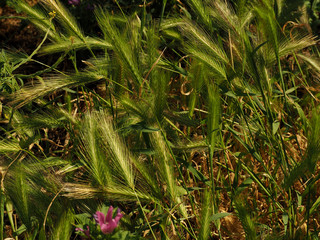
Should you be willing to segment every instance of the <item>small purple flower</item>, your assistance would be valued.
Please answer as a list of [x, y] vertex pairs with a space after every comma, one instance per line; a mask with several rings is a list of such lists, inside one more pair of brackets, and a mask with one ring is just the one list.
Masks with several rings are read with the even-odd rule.
[[68, 4], [76, 6], [80, 4], [81, 0], [68, 0]]
[[83, 232], [87, 237], [90, 237], [90, 231], [89, 226], [87, 226], [87, 230], [81, 229], [83, 228], [76, 228], [75, 231]]
[[123, 214], [120, 213], [120, 209], [117, 210], [117, 214], [115, 218], [114, 219], [112, 218], [113, 208], [111, 205], [108, 210], [108, 212], [106, 216], [101, 212], [97, 211], [95, 215], [94, 216], [95, 219], [100, 226], [100, 228], [103, 234], [107, 234], [112, 232], [118, 225], [120, 220], [123, 215]]

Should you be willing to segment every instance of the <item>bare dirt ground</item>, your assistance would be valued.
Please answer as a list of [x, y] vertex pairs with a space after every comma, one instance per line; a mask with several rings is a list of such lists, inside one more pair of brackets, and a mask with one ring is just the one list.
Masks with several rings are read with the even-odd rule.
[[[12, 8], [8, 6], [0, 8], [0, 48], [15, 50], [15, 51], [28, 53], [32, 52], [37, 45], [41, 42], [41, 37], [36, 29], [27, 21], [23, 19], [15, 18], [16, 17], [25, 17], [25, 15], [17, 12]], [[37, 1], [29, 1], [30, 5], [34, 5]]]

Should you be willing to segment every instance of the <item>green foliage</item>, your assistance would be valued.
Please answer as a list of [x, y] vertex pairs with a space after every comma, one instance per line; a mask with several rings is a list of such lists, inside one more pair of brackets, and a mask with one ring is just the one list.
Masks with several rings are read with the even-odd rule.
[[[0, 205], [2, 234], [5, 224], [10, 223], [14, 237], [29, 239], [71, 239], [75, 227], [83, 216], [95, 226], [93, 219], [88, 219], [101, 204], [120, 206], [125, 214], [120, 224], [121, 230], [109, 239], [181, 239], [238, 238], [255, 239], [312, 239], [320, 230], [316, 223], [320, 198], [318, 191], [320, 144], [320, 122], [318, 109], [320, 65], [316, 39], [305, 20], [311, 9], [313, 19], [317, 18], [317, 1], [274, 1], [218, 0], [213, 2], [196, 0], [181, 1], [132, 1], [133, 11], [124, 8], [128, 1], [117, 1], [96, 7], [90, 18], [95, 19], [91, 29], [77, 21], [88, 1], [82, 1], [79, 6], [64, 5], [66, 1], [44, 0], [33, 8], [23, 0], [10, 0], [11, 6], [24, 13], [44, 36], [40, 45], [29, 55], [16, 54], [3, 50], [0, 55], [1, 93], [0, 123], [1, 139], [0, 144], [1, 182]], [[22, 75], [21, 71], [30, 61], [45, 66], [42, 70], [34, 69]], [[37, 55], [52, 57], [58, 60], [49, 66], [34, 59]], [[17, 212], [18, 222], [13, 221], [12, 211]]]
[[199, 234], [199, 239], [202, 240], [209, 239], [210, 233], [210, 226], [211, 220], [210, 218], [213, 212], [212, 209], [212, 193], [211, 195], [209, 190], [205, 191], [202, 199], [203, 199], [201, 210], [202, 210], [201, 215], [201, 220]]
[[254, 240], [257, 239], [257, 234], [255, 224], [250, 214], [250, 210], [246, 209], [244, 202], [238, 199], [236, 201], [235, 199], [234, 205], [237, 212], [238, 218], [240, 219], [242, 226], [244, 229], [246, 235], [246, 239], [250, 240]]
[[13, 71], [23, 62], [24, 58], [20, 54], [16, 54], [8, 52], [3, 49], [2, 50], [0, 54], [0, 75], [1, 79], [0, 86], [0, 91], [4, 94], [10, 94], [20, 89], [21, 86], [23, 86], [23, 82], [21, 78], [17, 77], [13, 74]]
[[289, 176], [285, 180], [285, 184], [288, 188], [290, 186], [297, 180], [301, 177], [308, 173], [314, 173], [317, 162], [320, 160], [320, 143], [319, 139], [320, 129], [320, 121], [318, 110], [314, 110], [313, 115], [310, 121], [309, 127], [308, 146], [306, 150], [305, 154], [301, 162], [298, 163], [291, 171]]

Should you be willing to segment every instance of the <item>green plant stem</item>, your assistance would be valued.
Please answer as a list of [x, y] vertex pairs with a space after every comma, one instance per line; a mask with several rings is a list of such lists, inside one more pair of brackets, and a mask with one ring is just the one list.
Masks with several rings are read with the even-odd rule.
[[146, 221], [151, 232], [154, 239], [157, 240], [157, 239], [154, 233], [147, 217], [145, 214], [144, 210], [142, 206], [139, 198], [134, 190], [133, 188], [133, 190], [135, 194], [140, 208]]
[[3, 189], [1, 186], [0, 193], [0, 240], [3, 240], [4, 238], [4, 210], [5, 195], [4, 194]]

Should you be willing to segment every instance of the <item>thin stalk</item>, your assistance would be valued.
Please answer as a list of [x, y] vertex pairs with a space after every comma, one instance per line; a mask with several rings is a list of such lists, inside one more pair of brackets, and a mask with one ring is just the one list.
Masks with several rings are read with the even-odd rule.
[[162, 21], [164, 14], [165, 9], [167, 1], [168, 0], [163, 0], [162, 5], [161, 13], [160, 17], [159, 26], [161, 26]]
[[[282, 136], [280, 131], [278, 131], [278, 133], [280, 140], [275, 138], [273, 134], [267, 134], [267, 137], [271, 145], [274, 141], [275, 142], [278, 144], [280, 153], [278, 155], [282, 158], [280, 159], [284, 159], [287, 164], [287, 166], [281, 166], [281, 168], [284, 174], [286, 175], [286, 173], [285, 169], [287, 169], [289, 165], [287, 157], [285, 153], [285, 145], [283, 141]], [[247, 95], [250, 101], [255, 113], [256, 113], [255, 116], [257, 116], [259, 121], [260, 125], [266, 133], [271, 133], [273, 129], [269, 129], [269, 132], [268, 130], [260, 117], [260, 115], [257, 110], [254, 103], [249, 95]], [[270, 172], [269, 171], [265, 165], [263, 161], [262, 160], [262, 164], [267, 173], [271, 176]], [[282, 143], [280, 144], [279, 145], [279, 140]], [[248, 124], [248, 128], [250, 128]], [[244, 118], [246, 117], [244, 116], [243, 116]], [[280, 162], [283, 163], [283, 161]], [[275, 179], [274, 182], [276, 182]]]
[[291, 205], [290, 205], [292, 198], [290, 189], [289, 188], [288, 195], [288, 209], [287, 213], [288, 211], [288, 216], [287, 231], [287, 235], [289, 235], [289, 238], [290, 240], [293, 235], [293, 220], [294, 222], [292, 211]]
[[[191, 206], [193, 213], [195, 213], [195, 205], [192, 197], [189, 191], [187, 191], [187, 194], [189, 198]], [[182, 178], [183, 182], [183, 186], [186, 190], [187, 188], [187, 186], [185, 181], [183, 177]], [[187, 174], [188, 172], [188, 178], [190, 181], [190, 176], [188, 171]], [[198, 220], [199, 220], [199, 216], [195, 215], [195, 216], [197, 219]], [[180, 168], [179, 167], [179, 172], [181, 172]], [[185, 153], [184, 154], [185, 156]]]
[[308, 86], [309, 86], [305, 76], [303, 72], [300, 64], [295, 53], [296, 52], [291, 53], [293, 54], [295, 61], [298, 67], [299, 71], [301, 74], [303, 81], [304, 86], [306, 90], [312, 97], [314, 99], [318, 102], [319, 101], [312, 93], [308, 88]]
[[64, 60], [64, 56], [65, 57], [67, 53], [65, 52], [64, 54], [60, 56], [58, 60], [51, 66], [44, 65], [48, 67], [47, 69], [41, 70], [36, 72], [32, 74], [26, 75], [20, 74], [16, 74], [15, 77], [19, 78], [23, 78], [28, 79], [33, 78], [40, 75], [44, 73], [51, 72], [49, 71], [54, 70], [60, 73], [60, 74], [64, 74], [65, 75], [64, 73], [60, 72], [61, 71], [54, 69]]
[[[215, 188], [215, 184], [213, 170], [213, 157], [214, 149], [210, 144], [209, 146], [209, 162], [210, 170], [209, 168], [210, 173], [211, 183], [212, 193], [216, 193]], [[214, 206], [216, 202], [215, 199], [214, 197], [214, 199]], [[216, 207], [213, 209], [216, 210]]]
[[86, 96], [87, 94], [87, 91], [85, 91], [83, 86], [81, 86], [82, 93], [84, 97], [84, 102], [88, 112], [90, 108], [89, 106], [88, 103]]
[[[243, 110], [239, 102], [240, 101], [236, 101], [237, 106], [240, 111], [240, 113], [244, 120], [248, 129], [251, 141], [250, 142], [253, 149], [257, 154], [258, 152], [258, 150], [255, 143], [251, 140], [254, 139], [254, 136], [251, 129], [247, 119], [246, 115]], [[261, 163], [265, 170], [271, 178], [272, 182], [273, 181], [280, 191], [281, 191], [281, 189], [278, 185], [275, 180], [272, 176], [269, 171], [266, 167], [262, 160], [255, 155], [253, 154], [254, 159]], [[257, 116], [260, 116], [254, 106], [255, 106], [252, 101], [251, 97], [248, 94], [248, 97], [250, 100], [255, 110], [256, 110]], [[230, 82], [228, 82], [231, 90], [234, 95], [236, 93], [234, 92]], [[264, 126], [264, 124], [262, 124], [262, 120], [259, 118], [261, 126]]]
[[280, 60], [279, 56], [277, 56], [277, 60], [278, 68], [280, 74], [280, 78], [282, 87], [282, 89], [284, 96], [284, 104], [287, 108], [289, 111], [288, 105], [287, 107], [287, 102], [286, 87], [284, 81], [282, 69]]
[[280, 212], [284, 212], [284, 208], [283, 207], [279, 202], [277, 202], [269, 191], [263, 184], [261, 181], [245, 164], [241, 162], [241, 165], [244, 170], [247, 171], [247, 172], [256, 182], [264, 191], [272, 200], [279, 208], [282, 211]]
[[76, 51], [72, 51], [72, 55], [71, 53], [72, 56], [70, 56], [72, 62], [76, 73], [79, 73], [77, 66], [76, 59]]
[[309, 189], [308, 194], [306, 208], [307, 209], [306, 213], [307, 223], [307, 240], [309, 235], [309, 229], [310, 231], [309, 227], [310, 221], [310, 200], [311, 196], [310, 191]]
[[[185, 188], [186, 186], [186, 185], [183, 175], [176, 159], [168, 141], [166, 137], [164, 132], [163, 132], [162, 128], [160, 128], [161, 130], [162, 135], [164, 138], [166, 144], [170, 152], [170, 156], [172, 157], [178, 170], [181, 180], [182, 179], [184, 186]], [[195, 232], [191, 224], [188, 219], [187, 217], [186, 220], [191, 228], [191, 232], [192, 231], [194, 236], [196, 236]], [[189, 192], [187, 190], [188, 194], [189, 198], [190, 198], [190, 202], [192, 202], [192, 200]], [[196, 237], [195, 239], [197, 239]], [[158, 123], [159, 125], [159, 122]]]
[[[195, 233], [193, 232], [195, 231], [190, 232], [190, 231], [183, 223], [182, 225], [180, 221], [180, 226], [182, 226], [182, 228], [183, 228], [189, 233], [192, 238], [190, 239], [197, 239], [195, 240], [199, 239], [197, 238]], [[191, 228], [192, 230], [192, 227]]]
[[58, 196], [62, 191], [64, 188], [64, 186], [62, 186], [62, 187], [56, 194], [50, 203], [46, 211], [45, 217], [43, 223], [43, 231], [45, 231], [46, 222], [48, 215], [49, 212], [51, 207], [53, 204], [53, 203]]
[[223, 148], [224, 158], [225, 162], [228, 176], [229, 184], [231, 187], [232, 185], [230, 175], [230, 170], [228, 166], [227, 150], [227, 148], [226, 148], [223, 140], [222, 131], [220, 131], [220, 139], [222, 150]]
[[1, 186], [0, 193], [0, 240], [3, 240], [4, 238], [4, 230], [3, 232], [4, 228], [4, 208], [5, 196], [2, 188]]
[[140, 31], [141, 31], [140, 35], [141, 39], [144, 35], [143, 33], [146, 21], [146, 1], [144, 0], [143, 5], [143, 11], [142, 15], [141, 24]]
[[[38, 52], [46, 40], [51, 29], [49, 27], [44, 37], [38, 46], [26, 59], [22, 61], [18, 64], [15, 66], [14, 66], [12, 71], [16, 70], [17, 69], [22, 65], [31, 60], [34, 55]], [[52, 23], [52, 19], [50, 19], [50, 23]]]
[[123, 16], [127, 23], [128, 21], [125, 14], [122, 9], [119, 3], [118, 4], [118, 0], [115, 0], [115, 1]]
[[133, 189], [132, 189], [134, 192], [138, 202], [139, 206], [140, 207], [146, 221], [151, 232], [154, 239], [157, 240], [157, 239], [148, 220], [147, 216], [146, 216], [140, 201], [139, 197], [137, 195], [135, 190]]

